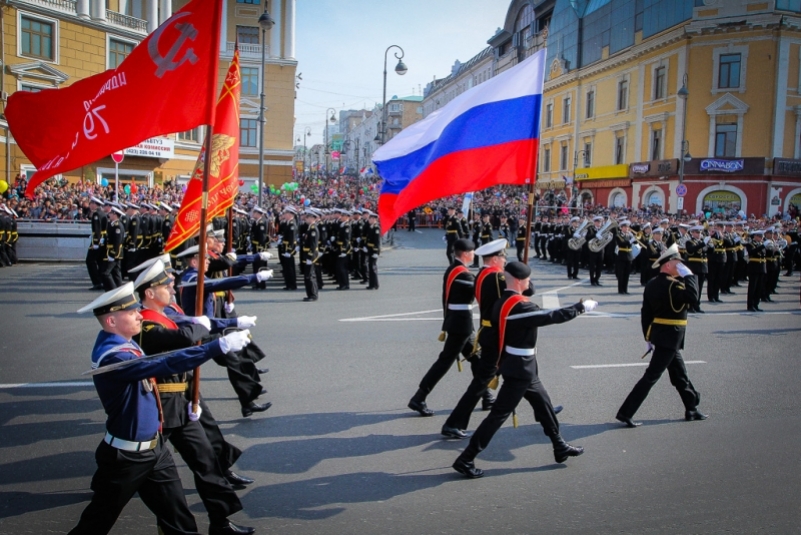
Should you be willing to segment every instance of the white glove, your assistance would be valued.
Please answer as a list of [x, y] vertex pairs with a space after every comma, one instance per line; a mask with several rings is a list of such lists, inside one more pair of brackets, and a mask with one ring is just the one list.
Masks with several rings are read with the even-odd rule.
[[235, 252], [230, 252], [225, 255], [225, 256], [232, 261], [236, 262], [237, 260], [237, 256]]
[[219, 339], [220, 343], [220, 348], [223, 353], [235, 352], [241, 350], [251, 342], [249, 330], [243, 330], [234, 332], [233, 332]]
[[645, 343], [647, 343], [647, 348], [646, 346], [647, 352], [649, 352], [653, 351], [654, 347], [652, 343], [649, 341]]
[[224, 309], [227, 314], [229, 314], [233, 313], [235, 306], [233, 302], [230, 303], [226, 302], [224, 306]]
[[587, 312], [592, 312], [598, 306], [598, 302], [590, 299], [588, 299], [583, 301], [584, 311]]
[[305, 261], [306, 265], [312, 265], [313, 261], [308, 259]]
[[300, 250], [299, 246], [296, 246], [295, 249], [295, 253], [298, 253]]
[[237, 318], [237, 327], [241, 329], [247, 329], [256, 326], [256, 322], [257, 318], [256, 316], [242, 316]]
[[95, 250], [99, 249], [99, 246], [97, 245], [92, 245], [92, 249]]
[[681, 277], [685, 277], [693, 274], [691, 270], [686, 266], [685, 265], [680, 263], [677, 267], [678, 272]]
[[363, 247], [362, 250], [362, 251], [366, 253], [368, 252], [368, 248], [367, 247]]
[[443, 242], [447, 241], [447, 240], [446, 236], [442, 236], [442, 240]]
[[257, 273], [256, 276], [258, 282], [263, 282], [272, 278], [273, 276], [273, 270], [262, 270]]
[[711, 239], [711, 237], [709, 236], [705, 236], [703, 240], [704, 244], [708, 245]]
[[129, 248], [128, 251], [131, 252], [136, 252], [136, 249], [134, 248]]
[[191, 323], [200, 325], [204, 326], [207, 330], [211, 331], [211, 326], [210, 319], [206, 315], [202, 316], [190, 317]]
[[633, 237], [629, 239], [631, 240], [629, 240], [631, 244], [633, 244], [637, 241], [636, 237], [632, 236]]
[[258, 254], [261, 260], [266, 261], [272, 258], [272, 254], [269, 252], [262, 252]]
[[100, 245], [103, 245], [105, 242], [105, 238], [101, 238], [99, 242]]
[[739, 244], [741, 241], [741, 237], [739, 236], [735, 236], [734, 241], [735, 243]]
[[361, 238], [359, 237], [357, 237], [356, 240], [357, 243], [360, 243], [361, 242]]
[[379, 256], [379, 255], [374, 253], [372, 256], [373, 259], [377, 259]]
[[282, 256], [288, 258], [292, 257], [291, 256], [291, 254], [289, 253], [283, 253]]
[[341, 254], [340, 253], [339, 257], [342, 258], [346, 257], [348, 255], [345, 253]]
[[187, 408], [188, 412], [188, 416], [190, 420], [194, 422], [198, 421], [202, 413], [202, 409], [198, 403], [197, 412], [197, 413], [192, 412], [192, 407], [193, 403], [191, 402], [190, 401]]
[[109, 262], [113, 262], [116, 260], [110, 256], [106, 258], [106, 261]]
[[582, 236], [578, 233], [574, 233], [572, 237], [577, 239], [581, 237]]

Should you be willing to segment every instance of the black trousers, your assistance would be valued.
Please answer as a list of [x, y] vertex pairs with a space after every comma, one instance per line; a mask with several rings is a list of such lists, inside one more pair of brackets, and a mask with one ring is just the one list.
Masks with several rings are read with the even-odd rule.
[[285, 286], [290, 289], [297, 289], [297, 278], [294, 258], [291, 254], [288, 258], [282, 255], [280, 257]]
[[[253, 262], [253, 274], [257, 274], [262, 267], [267, 267], [268, 263], [257, 256]], [[256, 282], [254, 287], [261, 289], [266, 289], [266, 282]]]
[[736, 259], [728, 258], [723, 267], [720, 284], [720, 288], [724, 293], [728, 293], [730, 291], [730, 287], [733, 281], [732, 280], [734, 270], [734, 266]]
[[632, 418], [648, 395], [652, 387], [658, 382], [664, 371], [668, 371], [671, 383], [679, 393], [686, 410], [695, 410], [700, 400], [700, 395], [694, 388], [689, 378], [680, 350], [666, 347], [657, 346], [654, 350], [649, 364], [643, 376], [634, 387], [617, 413], [625, 417]]
[[589, 275], [592, 283], [598, 283], [602, 272], [603, 264], [603, 252], [595, 253], [589, 252]]
[[628, 288], [629, 278], [631, 271], [631, 263], [626, 253], [619, 253], [615, 261], [615, 273], [618, 285], [618, 293], [628, 293]]
[[114, 272], [115, 268], [118, 269], [117, 262], [115, 261], [109, 261], [105, 259], [99, 262], [101, 283], [103, 287], [104, 292], [107, 292], [116, 288], [117, 286], [115, 279]]
[[523, 262], [524, 260], [524, 256], [525, 242], [519, 240], [515, 242], [516, 248], [516, 254], [518, 261]]
[[447, 236], [446, 238], [447, 243], [446, 248], [446, 254], [448, 261], [448, 265], [453, 264], [455, 259], [454, 246], [456, 240], [447, 240]]
[[[420, 390], [424, 395], [428, 395], [449, 370], [461, 355], [467, 358], [471, 357], [475, 339], [475, 332], [448, 332], [443, 349], [440, 353], [438, 358], [432, 365], [421, 381], [419, 385]], [[425, 401], [425, 396], [421, 399], [417, 399], [417, 401]]]
[[369, 258], [370, 254], [363, 250], [359, 256], [359, 266], [361, 277], [361, 282], [369, 282], [369, 275], [370, 277], [369, 268]]
[[176, 428], [165, 429], [163, 433], [164, 439], [170, 442], [176, 449], [193, 473], [196, 489], [207, 511], [211, 524], [218, 525], [224, 523], [228, 516], [242, 510], [241, 502], [233, 489], [224, 476], [224, 471], [220, 465], [212, 445], [209, 441], [200, 422], [188, 421], [184, 426]]
[[239, 352], [230, 352], [213, 359], [218, 365], [225, 367], [230, 382], [239, 400], [241, 406], [244, 407], [257, 398], [261, 394], [262, 387], [258, 380], [258, 374], [255, 363], [251, 360], [243, 357]]
[[471, 370], [473, 374], [473, 379], [446, 421], [446, 426], [463, 430], [468, 428], [471, 415], [480, 400], [489, 393], [488, 385], [498, 372], [494, 362], [488, 365], [479, 358], [474, 358], [471, 362]]
[[11, 266], [12, 264], [10, 253], [10, 247], [3, 243], [0, 243], [0, 267], [6, 266]]
[[568, 247], [566, 254], [566, 258], [567, 274], [568, 278], [577, 278], [579, 273], [580, 257], [581, 252], [573, 250]]
[[495, 402], [489, 414], [479, 426], [471, 438], [467, 447], [459, 458], [466, 461], [471, 461], [488, 446], [493, 436], [514, 411], [523, 398], [527, 400], [533, 409], [535, 417], [540, 423], [546, 436], [552, 438], [559, 435], [559, 425], [549, 395], [537, 375], [531, 380], [505, 377]]
[[747, 304], [747, 308], [750, 309], [758, 307], [764, 293], [764, 280], [765, 274], [760, 272], [751, 272], [748, 276]]
[[336, 279], [339, 287], [344, 288], [349, 288], [348, 258], [348, 256], [340, 254], [336, 260]]
[[95, 249], [89, 248], [86, 257], [85, 261], [88, 273], [93, 286], [101, 286], [102, 282], [99, 262], [101, 258], [101, 254], [99, 249]]
[[720, 292], [722, 280], [725, 264], [722, 262], [710, 262], [708, 264], [707, 287], [707, 294], [708, 300], [713, 301], [718, 300]]
[[548, 237], [544, 235], [539, 236], [539, 250], [538, 257], [540, 254], [543, 259], [548, 259], [547, 249]]
[[226, 441], [210, 409], [201, 397], [200, 402], [200, 406], [202, 410], [201, 416], [199, 421], [202, 426], [206, 436], [213, 449], [218, 462], [223, 472], [229, 470], [242, 454], [240, 449]]
[[377, 258], [373, 258], [371, 254], [368, 260], [368, 271], [369, 281], [368, 288], [379, 289], [379, 283], [377, 265]]
[[124, 507], [137, 491], [144, 504], [157, 516], [159, 526], [166, 535], [199, 535], [194, 518], [187, 505], [178, 471], [168, 449], [160, 436], [156, 449], [144, 452], [128, 452], [116, 449], [103, 442], [98, 446], [95, 456], [98, 467], [92, 479], [91, 488], [94, 492], [91, 502], [84, 510], [77, 526], [71, 531], [69, 535], [104, 535], [109, 533]]
[[314, 264], [308, 264], [304, 263], [303, 266], [304, 280], [304, 284], [307, 296], [307, 297], [316, 299], [318, 298], [317, 279], [316, 272], [320, 269]]

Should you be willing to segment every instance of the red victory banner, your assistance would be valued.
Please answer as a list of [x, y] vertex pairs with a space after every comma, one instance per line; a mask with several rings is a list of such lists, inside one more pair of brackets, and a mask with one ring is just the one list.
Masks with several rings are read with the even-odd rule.
[[214, 98], [216, 94], [222, 0], [194, 0], [167, 20], [135, 48], [118, 67], [76, 82], [67, 88], [46, 90], [35, 93], [18, 91], [11, 95], [5, 112], [11, 132], [20, 148], [37, 168], [28, 185], [25, 195], [32, 196], [37, 185], [56, 174], [76, 169], [123, 149], [133, 146], [150, 137], [192, 129], [202, 124], [214, 124]]
[[[239, 187], [238, 173], [240, 128], [239, 123], [239, 109], [241, 82], [238, 48], [235, 52], [217, 103], [216, 120], [212, 134], [209, 171], [208, 204], [206, 221], [222, 214], [232, 206]], [[199, 232], [201, 224], [201, 214], [203, 190], [204, 159], [207, 143], [204, 142], [204, 148], [199, 156], [190, 180], [180, 208], [165, 246], [167, 252], [178, 246], [186, 240]]]

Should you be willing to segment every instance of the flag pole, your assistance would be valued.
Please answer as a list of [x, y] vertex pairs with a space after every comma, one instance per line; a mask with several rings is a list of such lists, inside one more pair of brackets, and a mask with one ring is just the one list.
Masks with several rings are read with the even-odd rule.
[[[234, 252], [233, 241], [232, 243], [233, 233], [233, 207], [229, 207], [227, 211], [227, 229], [226, 236], [227, 252]], [[231, 290], [227, 290], [227, 301], [229, 304], [233, 302], [233, 294]], [[228, 276], [234, 276], [234, 269], [232, 265], [228, 270]]]
[[[214, 82], [211, 86], [211, 98], [209, 99], [208, 120], [206, 131], [201, 205], [199, 236], [199, 259], [195, 309], [195, 316], [203, 316], [204, 308], [204, 299], [205, 265], [207, 250], [206, 242], [207, 238], [206, 226], [208, 207], [209, 176], [213, 134], [217, 102], [217, 80], [218, 60], [211, 61], [209, 76]], [[193, 387], [192, 412], [197, 413], [199, 409], [200, 367], [196, 367], [193, 376]], [[221, 25], [223, 4], [222, 0], [213, 0], [217, 3], [214, 15], [216, 21], [215, 30], [218, 41], [215, 50], [219, 50], [219, 38]]]

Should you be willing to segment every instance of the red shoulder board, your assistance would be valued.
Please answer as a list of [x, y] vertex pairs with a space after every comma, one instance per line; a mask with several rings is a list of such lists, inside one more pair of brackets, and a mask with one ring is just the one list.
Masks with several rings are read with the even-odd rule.
[[460, 274], [469, 272], [468, 268], [463, 265], [459, 265], [454, 268], [449, 275], [446, 283], [445, 296], [445, 306], [447, 307], [450, 290], [453, 282]]
[[156, 323], [169, 330], [178, 330], [178, 325], [174, 322], [164, 315], [150, 309], [143, 308], [139, 311], [143, 318], [143, 321], [148, 321], [154, 323]]

